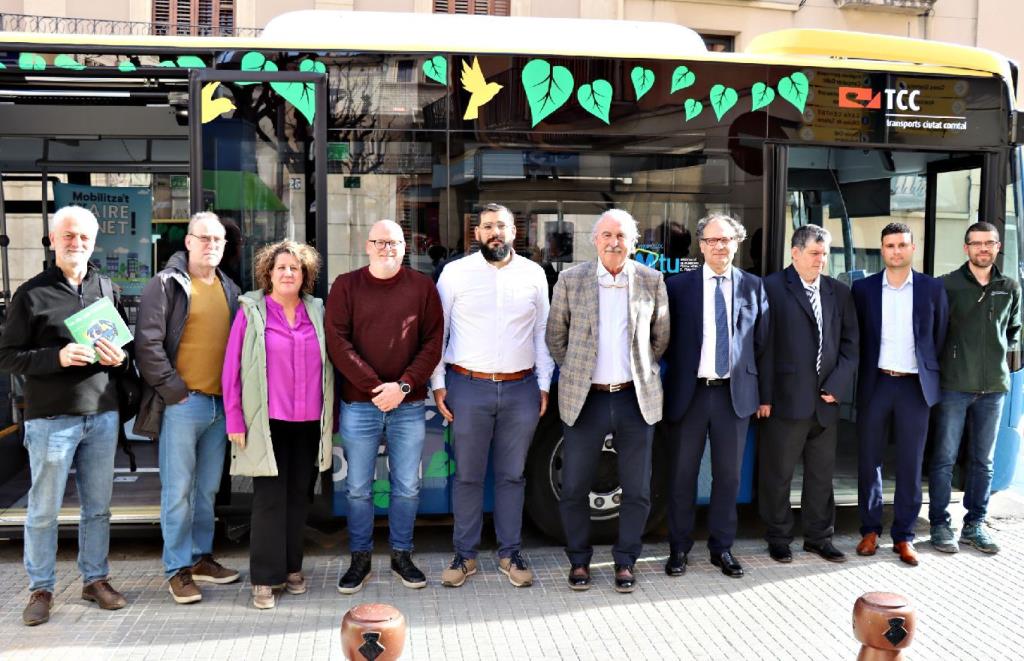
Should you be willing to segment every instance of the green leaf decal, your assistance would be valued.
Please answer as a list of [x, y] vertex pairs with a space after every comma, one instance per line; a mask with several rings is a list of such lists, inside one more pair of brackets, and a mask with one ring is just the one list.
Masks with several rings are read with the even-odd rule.
[[674, 70], [672, 77], [670, 93], [673, 93], [691, 86], [695, 83], [696, 79], [695, 75], [687, 66], [681, 65]]
[[375, 507], [381, 509], [388, 509], [390, 502], [390, 493], [391, 489], [389, 480], [374, 480], [372, 486], [372, 500]]
[[777, 87], [780, 96], [793, 105], [796, 109], [802, 113], [804, 112], [805, 106], [809, 91], [809, 82], [805, 74], [801, 72], [794, 72], [794, 73], [779, 80]]
[[[240, 65], [241, 70], [246, 71], [262, 71], [275, 72], [279, 70], [274, 62], [268, 61], [262, 53], [250, 51], [243, 56]], [[236, 82], [237, 85], [250, 85], [257, 84], [255, 81]]]
[[433, 453], [423, 473], [423, 478], [446, 478], [455, 473], [455, 465], [453, 460], [449, 462], [449, 454], [443, 449]]
[[205, 68], [206, 64], [200, 57], [191, 55], [186, 55], [177, 57], [177, 66], [181, 68]]
[[773, 88], [762, 82], [756, 82], [752, 88], [752, 106], [751, 110], [754, 111], [767, 106], [773, 102], [776, 96]]
[[423, 62], [422, 68], [425, 76], [434, 81], [447, 86], [447, 59], [441, 55], [436, 55]]
[[711, 88], [710, 95], [710, 102], [718, 120], [721, 121], [722, 117], [738, 102], [738, 93], [734, 88], [728, 87], [721, 84], [716, 84]]
[[171, 60], [162, 60], [158, 66], [163, 67], [172, 68], [176, 68], [177, 66], [176, 62]]
[[33, 53], [21, 53], [18, 60], [18, 65], [21, 70], [33, 70], [37, 71], [46, 69], [46, 62], [40, 55]]
[[531, 110], [532, 126], [536, 126], [542, 120], [565, 104], [571, 95], [574, 83], [573, 76], [567, 68], [560, 66], [551, 66], [547, 61], [540, 59], [534, 59], [527, 63], [521, 74], [521, 81]]
[[[306, 83], [296, 82], [270, 82], [271, 87], [279, 94], [287, 100], [300, 112], [304, 115], [311, 125], [314, 120], [316, 107], [315, 90], [315, 84], [311, 82]], [[327, 69], [323, 63], [315, 60], [306, 59], [299, 63], [299, 71], [306, 72], [324, 73]], [[268, 71], [277, 71], [275, 63], [265, 61], [264, 65]]]
[[685, 121], [689, 121], [700, 115], [703, 110], [703, 104], [695, 99], [687, 99], [684, 104]]
[[7, 68], [5, 64], [1, 62], [0, 63], [0, 70], [2, 70]]
[[655, 75], [652, 70], [637, 66], [632, 69], [631, 74], [631, 78], [638, 101], [653, 87], [655, 80]]
[[581, 85], [577, 91], [577, 99], [583, 108], [609, 125], [609, 115], [613, 89], [609, 82], [599, 78], [592, 83]]
[[57, 55], [54, 61], [54, 65], [59, 68], [73, 70], [84, 70], [87, 66], [75, 60], [72, 56], [64, 54]]
[[119, 63], [118, 67], [119, 71], [124, 72], [133, 72], [137, 69], [135, 64], [129, 60], [126, 60]]

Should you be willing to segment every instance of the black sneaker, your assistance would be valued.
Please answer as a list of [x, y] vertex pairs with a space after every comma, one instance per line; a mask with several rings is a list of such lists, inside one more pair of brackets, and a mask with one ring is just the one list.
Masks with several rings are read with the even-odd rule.
[[416, 567], [412, 560], [411, 551], [403, 550], [393, 550], [391, 556], [391, 567], [393, 574], [400, 578], [404, 586], [408, 588], [424, 588], [427, 584], [427, 580], [425, 575], [420, 569]]
[[356, 551], [351, 554], [351, 562], [348, 569], [338, 582], [338, 591], [343, 594], [353, 594], [359, 592], [371, 576], [371, 553], [367, 551]]

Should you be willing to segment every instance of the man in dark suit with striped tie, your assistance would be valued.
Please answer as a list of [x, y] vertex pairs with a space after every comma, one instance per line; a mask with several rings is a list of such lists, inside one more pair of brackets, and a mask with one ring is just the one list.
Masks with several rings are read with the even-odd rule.
[[845, 561], [845, 555], [832, 544], [835, 514], [833, 478], [840, 401], [849, 400], [857, 367], [859, 328], [849, 287], [822, 273], [827, 261], [832, 236], [824, 227], [809, 225], [796, 229], [791, 242], [792, 265], [764, 279], [771, 313], [771, 337], [762, 370], [761, 404], [756, 415], [762, 419], [759, 452], [758, 503], [772, 560], [790, 562], [794, 522], [790, 501], [791, 484], [796, 464], [802, 457], [804, 466], [801, 506], [805, 549], [833, 562]]

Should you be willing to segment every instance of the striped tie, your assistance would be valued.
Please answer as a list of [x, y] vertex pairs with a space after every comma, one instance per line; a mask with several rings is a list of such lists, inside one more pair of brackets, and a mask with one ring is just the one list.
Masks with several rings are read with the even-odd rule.
[[716, 332], [715, 359], [715, 370], [718, 378], [725, 378], [729, 376], [729, 344], [728, 319], [726, 303], [722, 289], [723, 276], [713, 276], [716, 281], [716, 286], [714, 300], [714, 305]]
[[818, 344], [816, 362], [816, 371], [820, 374], [821, 370], [823, 337], [822, 332], [822, 317], [820, 304], [816, 285], [810, 285], [804, 284], [805, 292], [809, 300], [816, 321], [818, 333]]

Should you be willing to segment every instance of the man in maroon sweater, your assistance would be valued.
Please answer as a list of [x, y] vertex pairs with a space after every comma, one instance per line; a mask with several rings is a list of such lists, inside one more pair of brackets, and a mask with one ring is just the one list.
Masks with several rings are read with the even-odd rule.
[[424, 588], [427, 579], [412, 561], [413, 527], [418, 506], [420, 484], [419, 469], [425, 433], [424, 403], [431, 374], [441, 357], [443, 314], [437, 290], [429, 277], [402, 266], [405, 244], [401, 227], [391, 220], [381, 220], [372, 226], [366, 244], [369, 266], [339, 276], [332, 286], [326, 306], [326, 341], [331, 360], [343, 376], [340, 431], [347, 468], [348, 521], [351, 564], [338, 583], [339, 593], [350, 594], [360, 591], [370, 576], [374, 511], [372, 488], [380, 438], [386, 436], [390, 477], [389, 526], [392, 570], [408, 588]]

